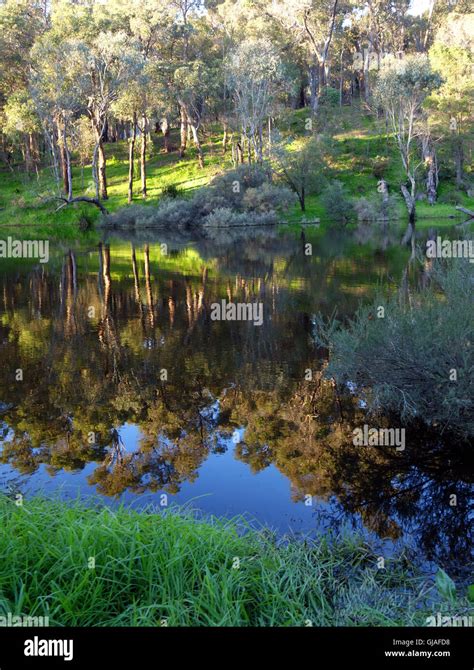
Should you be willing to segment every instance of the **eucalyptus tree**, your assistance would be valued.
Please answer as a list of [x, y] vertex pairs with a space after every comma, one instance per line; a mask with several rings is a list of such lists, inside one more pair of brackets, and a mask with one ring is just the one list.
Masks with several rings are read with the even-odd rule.
[[27, 170], [31, 169], [33, 158], [38, 155], [37, 137], [40, 129], [37, 117], [35, 120], [28, 91], [28, 84], [30, 68], [30, 51], [35, 41], [46, 28], [43, 11], [40, 6], [27, 0], [4, 0], [0, 5], [0, 117], [3, 123], [1, 131], [3, 148], [5, 148], [6, 130], [14, 148], [18, 147], [22, 152]]
[[416, 203], [417, 173], [422, 164], [419, 153], [418, 141], [427, 133], [427, 120], [423, 110], [423, 104], [428, 95], [442, 83], [438, 73], [433, 72], [427, 56], [419, 54], [399, 59], [385, 59], [378, 78], [374, 94], [375, 103], [383, 108], [395, 141], [409, 187], [401, 183], [401, 189], [408, 211], [410, 223], [405, 240], [409, 240], [413, 234], [416, 214], [415, 209]]
[[81, 85], [78, 81], [75, 62], [66, 56], [70, 53], [74, 53], [76, 46], [74, 41], [59, 41], [51, 40], [47, 32], [43, 39], [37, 41], [32, 51], [32, 72], [30, 78], [30, 89], [52, 153], [54, 166], [56, 148], [58, 149], [63, 183], [64, 193], [69, 201], [72, 197], [72, 180], [71, 157], [69, 144], [72, 123], [74, 119], [84, 107], [84, 101], [81, 95]]
[[302, 212], [306, 212], [306, 196], [311, 193], [316, 193], [320, 191], [325, 179], [324, 174], [325, 169], [324, 158], [324, 144], [321, 137], [312, 136], [309, 140], [296, 140], [289, 138], [274, 137], [270, 154], [274, 173], [296, 194]]
[[440, 88], [432, 93], [427, 102], [430, 123], [434, 132], [449, 149], [454, 161], [457, 188], [468, 187], [464, 167], [467, 141], [473, 136], [474, 112], [474, 14], [452, 16], [436, 34], [433, 45], [428, 53], [432, 67], [444, 78]]
[[5, 119], [3, 127], [3, 133], [22, 146], [24, 155], [26, 170], [28, 174], [34, 166], [38, 170], [38, 162], [39, 158], [38, 151], [34, 138], [41, 128], [40, 120], [37, 113], [35, 105], [29, 93], [26, 89], [19, 89], [10, 95], [7, 100], [3, 111]]
[[86, 101], [87, 111], [93, 127], [96, 143], [93, 156], [93, 174], [96, 187], [96, 198], [107, 199], [106, 159], [104, 145], [104, 139], [108, 115], [114, 102], [118, 99], [120, 92], [130, 86], [136, 75], [140, 70], [142, 63], [142, 57], [136, 46], [124, 31], [101, 33], [94, 39], [90, 45], [83, 41], [77, 42], [73, 57], [80, 77], [84, 83], [82, 93]]
[[173, 78], [173, 84], [178, 104], [182, 115], [184, 114], [186, 122], [191, 131], [198, 158], [200, 168], [204, 168], [204, 157], [199, 133], [201, 125], [205, 115], [209, 101], [215, 95], [219, 79], [219, 70], [210, 63], [206, 63], [197, 59], [189, 63], [176, 67]]
[[319, 102], [319, 95], [321, 87], [326, 84], [329, 77], [329, 57], [331, 44], [335, 30], [341, 25], [346, 13], [347, 8], [341, 0], [274, 0], [268, 10], [269, 14], [281, 22], [287, 30], [292, 32], [296, 40], [303, 41], [306, 46], [309, 58], [310, 103], [312, 111], [317, 113]]
[[145, 198], [147, 194], [146, 160], [147, 140], [149, 125], [149, 120], [159, 104], [159, 100], [156, 94], [157, 88], [157, 83], [153, 76], [154, 72], [144, 60], [135, 62], [134, 78], [128, 84], [121, 89], [117, 99], [112, 105], [111, 109], [112, 113], [129, 123], [130, 131], [128, 139], [129, 147], [128, 203], [133, 200], [134, 156], [135, 144], [138, 130], [140, 134], [141, 145], [140, 150], [141, 195]]
[[263, 159], [263, 131], [264, 123], [271, 113], [282, 74], [281, 59], [275, 46], [266, 38], [244, 40], [230, 55], [228, 65], [230, 87], [233, 95], [236, 113], [239, 121], [242, 134], [247, 142], [249, 161], [251, 156], [251, 144], [253, 147], [257, 161], [261, 163]]

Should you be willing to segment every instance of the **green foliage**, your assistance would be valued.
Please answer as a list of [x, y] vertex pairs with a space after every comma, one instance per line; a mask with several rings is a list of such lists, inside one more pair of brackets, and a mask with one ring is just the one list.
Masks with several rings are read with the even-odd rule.
[[133, 206], [115, 213], [107, 219], [107, 224], [116, 227], [159, 227], [182, 231], [202, 225], [212, 226], [219, 225], [259, 225], [278, 222], [276, 212], [287, 208], [293, 199], [291, 192], [285, 188], [266, 181], [269, 177], [268, 171], [261, 167], [244, 165], [218, 176], [206, 187], [200, 189], [189, 198], [174, 198], [166, 197], [160, 200], [157, 207]]
[[324, 107], [336, 108], [339, 104], [339, 99], [340, 95], [338, 90], [334, 88], [328, 87], [324, 88], [320, 96], [319, 103]]
[[[474, 435], [474, 383], [471, 372], [474, 365], [474, 349], [471, 345], [474, 331], [474, 318], [472, 308], [472, 285], [474, 278], [474, 266], [466, 259], [452, 259], [447, 263], [436, 262], [428, 271], [429, 286], [408, 301], [403, 300], [403, 293], [387, 297], [381, 296], [371, 304], [361, 306], [356, 315], [345, 327], [332, 322], [329, 329], [320, 322], [320, 336], [330, 350], [330, 361], [326, 373], [342, 384], [348, 381], [356, 384], [365, 395], [370, 410], [375, 413], [395, 413], [405, 421], [421, 421], [430, 426], [436, 426], [467, 439]], [[452, 369], [456, 370], [457, 381], [449, 380]], [[377, 317], [383, 307], [383, 318]]]
[[467, 589], [468, 594], [468, 598], [470, 602], [474, 602], [474, 584], [472, 584], [468, 586], [468, 591]]
[[[163, 619], [170, 626], [304, 626], [309, 619], [315, 625], [382, 626], [422, 625], [439, 601], [435, 589], [427, 589], [417, 568], [402, 554], [389, 559], [386, 570], [373, 569], [378, 554], [368, 546], [366, 539], [342, 534], [315, 542], [293, 540], [278, 544], [270, 530], [255, 531], [243, 519], [197, 521], [190, 514], [171, 510], [162, 513], [153, 509], [140, 513], [126, 509], [88, 508], [80, 504], [38, 499], [26, 500], [21, 508], [3, 496], [0, 500], [0, 553], [9, 558], [0, 565], [0, 614], [10, 611], [16, 615], [47, 616], [51, 626], [159, 626]], [[95, 568], [88, 568], [90, 556], [95, 557]]]
[[6, 120], [3, 130], [7, 135], [24, 134], [34, 133], [40, 130], [40, 123], [32, 98], [26, 90], [18, 90], [9, 97], [4, 109]]
[[271, 149], [272, 167], [278, 179], [284, 183], [297, 195], [301, 209], [306, 210], [306, 196], [321, 193], [325, 181], [324, 142], [321, 137], [313, 137], [308, 140], [283, 139], [277, 135]]
[[168, 184], [163, 188], [161, 193], [162, 197], [172, 199], [174, 199], [178, 197], [182, 197], [182, 190], [177, 187], [176, 184]]
[[450, 600], [454, 600], [456, 596], [456, 587], [454, 582], [446, 573], [440, 567], [435, 577], [435, 583], [439, 593], [444, 598]]
[[348, 194], [347, 188], [339, 181], [334, 181], [327, 186], [323, 192], [322, 197], [322, 201], [327, 213], [328, 217], [335, 222], [346, 224], [355, 218], [355, 212], [353, 203]]
[[397, 199], [393, 196], [389, 196], [387, 203], [384, 205], [382, 198], [379, 196], [370, 199], [362, 197], [356, 200], [353, 205], [356, 212], [358, 220], [364, 222], [374, 223], [383, 219], [384, 219], [384, 213], [388, 219], [393, 218], [396, 213]]

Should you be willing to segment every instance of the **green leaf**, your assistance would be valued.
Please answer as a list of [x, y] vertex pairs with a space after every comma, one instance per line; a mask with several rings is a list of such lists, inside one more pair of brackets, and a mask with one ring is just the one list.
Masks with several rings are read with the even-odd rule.
[[438, 569], [435, 579], [435, 583], [437, 587], [439, 594], [448, 599], [453, 599], [456, 595], [456, 587], [454, 582], [442, 569]]
[[469, 601], [474, 602], [474, 584], [472, 584], [468, 586], [467, 591], [467, 596], [469, 600]]

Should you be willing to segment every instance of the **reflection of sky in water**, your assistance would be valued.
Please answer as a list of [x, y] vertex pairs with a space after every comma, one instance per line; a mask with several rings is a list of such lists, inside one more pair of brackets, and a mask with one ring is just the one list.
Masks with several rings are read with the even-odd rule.
[[[290, 481], [272, 464], [255, 475], [246, 464], [236, 459], [234, 452], [235, 444], [232, 438], [226, 441], [226, 451], [222, 453], [211, 453], [200, 467], [198, 476], [193, 482], [185, 481], [178, 493], [172, 494], [164, 490], [153, 493], [136, 494], [126, 491], [114, 501], [108, 497], [99, 496], [107, 504], [131, 504], [136, 509], [150, 505], [160, 505], [160, 495], [167, 493], [169, 504], [186, 504], [199, 511], [231, 517], [238, 515], [244, 515], [258, 523], [266, 524], [280, 532], [311, 532], [315, 526], [315, 511], [337, 512], [337, 506], [313, 499], [313, 506], [308, 506], [302, 501], [293, 501]], [[98, 465], [89, 462], [82, 471], [76, 472], [62, 472], [51, 478], [42, 464], [36, 473], [28, 477], [16, 476], [14, 481], [21, 482], [21, 489], [30, 494], [42, 492], [50, 496], [53, 492], [69, 498], [97, 495], [90, 488], [86, 480]], [[127, 453], [135, 452], [141, 433], [138, 427], [129, 424], [121, 427], [120, 434]], [[8, 466], [0, 465], [0, 484], [3, 478], [10, 482], [12, 473]], [[241, 436], [245, 430], [241, 429], [235, 432]]]

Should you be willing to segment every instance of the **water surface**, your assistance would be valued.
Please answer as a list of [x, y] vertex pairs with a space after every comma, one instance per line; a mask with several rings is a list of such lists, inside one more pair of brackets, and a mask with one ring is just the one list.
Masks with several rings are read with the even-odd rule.
[[[330, 527], [355, 526], [389, 546], [401, 541], [415, 547], [426, 561], [435, 561], [461, 576], [468, 562], [472, 483], [464, 453], [435, 434], [411, 430], [405, 451], [353, 447], [352, 428], [367, 421], [360, 398], [340, 391], [321, 377], [326, 355], [315, 345], [314, 316], [337, 311], [341, 319], [352, 317], [360, 301], [369, 299], [383, 286], [386, 291], [420, 279], [408, 261], [409, 252], [387, 242], [369, 246], [362, 237], [336, 233], [303, 238], [266, 229], [248, 236], [231, 232], [208, 239], [182, 240], [149, 233], [140, 238], [114, 236], [91, 248], [52, 246], [50, 263], [0, 263], [1, 302], [0, 307], [0, 488], [11, 493], [58, 495], [67, 498], [98, 496], [109, 505], [123, 502], [139, 509], [148, 505], [188, 504], [204, 513], [230, 516], [244, 514], [279, 531], [318, 534]], [[263, 323], [211, 320], [212, 303], [221, 301], [263, 304]], [[458, 507], [449, 506], [451, 494], [457, 494]]]

